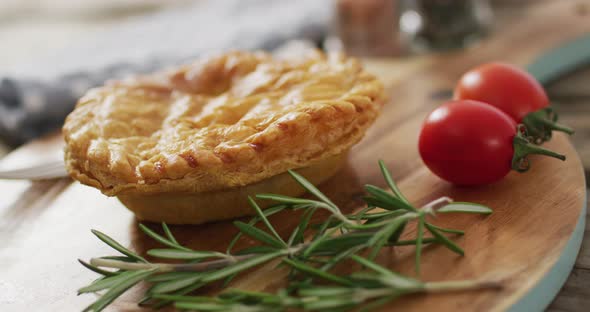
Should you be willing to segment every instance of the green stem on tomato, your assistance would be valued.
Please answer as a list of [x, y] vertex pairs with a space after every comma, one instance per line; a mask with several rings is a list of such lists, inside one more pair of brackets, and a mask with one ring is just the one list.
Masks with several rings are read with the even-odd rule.
[[529, 155], [535, 154], [548, 156], [559, 159], [563, 161], [567, 158], [563, 155], [541, 147], [531, 143], [527, 137], [527, 129], [524, 124], [519, 124], [516, 130], [516, 134], [513, 140], [514, 153], [512, 160], [512, 169], [519, 172], [526, 172], [530, 167], [530, 163], [527, 157]]
[[549, 107], [527, 114], [522, 120], [522, 122], [526, 127], [528, 134], [532, 139], [533, 143], [540, 144], [550, 139], [554, 130], [566, 133], [570, 135], [574, 134], [574, 130], [564, 125], [557, 123], [558, 116], [551, 107]]

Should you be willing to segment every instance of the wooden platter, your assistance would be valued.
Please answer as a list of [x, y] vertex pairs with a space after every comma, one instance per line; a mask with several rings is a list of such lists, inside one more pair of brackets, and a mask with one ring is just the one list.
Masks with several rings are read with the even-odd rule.
[[[390, 100], [384, 107], [381, 116], [362, 142], [353, 149], [346, 167], [320, 188], [344, 210], [349, 211], [360, 208], [363, 184], [385, 185], [376, 164], [378, 159], [384, 159], [401, 188], [413, 202], [420, 205], [442, 196], [449, 196], [456, 200], [478, 202], [492, 207], [495, 212], [490, 216], [440, 216], [436, 222], [441, 225], [466, 230], [466, 236], [455, 240], [465, 249], [466, 256], [460, 257], [440, 247], [425, 248], [421, 278], [431, 281], [485, 277], [495, 275], [507, 276], [503, 290], [433, 295], [417, 295], [401, 299], [386, 307], [383, 311], [534, 311], [543, 309], [558, 291], [571, 269], [580, 245], [585, 209], [585, 181], [581, 163], [568, 139], [559, 134], [546, 146], [567, 155], [567, 162], [533, 157], [533, 168], [526, 174], [512, 173], [501, 182], [486, 187], [458, 188], [439, 180], [425, 168], [418, 157], [416, 145], [420, 124], [427, 113], [447, 98], [456, 79], [469, 67], [488, 60], [498, 59], [524, 65], [540, 52], [590, 30], [590, 24], [581, 22], [572, 7], [550, 2], [535, 8], [531, 19], [514, 21], [503, 26], [505, 31], [487, 41], [462, 52], [407, 59], [366, 61], [368, 68], [382, 78], [388, 88]], [[90, 234], [90, 228], [99, 229], [141, 253], [158, 245], [140, 232], [132, 215], [116, 199], [105, 197], [96, 190], [64, 179], [37, 182], [0, 180], [0, 311], [71, 311], [80, 310], [95, 299], [90, 295], [76, 297], [76, 290], [96, 277], [77, 264], [77, 258], [89, 258], [113, 253]], [[181, 242], [197, 249], [223, 249], [236, 231], [229, 221], [201, 226], [173, 226], [172, 230]], [[0, 164], [0, 168], [22, 166], [59, 156], [59, 137], [53, 137], [25, 146], [6, 157]], [[280, 286], [284, 273], [270, 265], [238, 278], [231, 286], [260, 290], [271, 290]], [[389, 250], [380, 256], [380, 261], [401, 272], [412, 274], [411, 246]], [[112, 311], [135, 311], [140, 291], [136, 290], [117, 301], [108, 309]], [[297, 222], [297, 218], [283, 215], [272, 218], [282, 234], [288, 233]], [[409, 228], [406, 235], [413, 235], [414, 229]]]

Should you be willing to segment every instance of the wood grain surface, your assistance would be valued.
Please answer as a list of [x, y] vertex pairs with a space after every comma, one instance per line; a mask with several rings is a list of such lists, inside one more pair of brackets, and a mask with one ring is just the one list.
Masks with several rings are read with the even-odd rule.
[[[524, 65], [541, 52], [590, 30], [590, 23], [569, 5], [554, 1], [533, 7], [528, 19], [513, 19], [502, 24], [497, 36], [461, 52], [399, 60], [372, 60], [366, 62], [368, 68], [382, 78], [387, 87], [390, 100], [384, 108], [381, 116], [362, 142], [352, 150], [347, 166], [333, 178], [321, 186], [322, 190], [344, 210], [351, 211], [360, 208], [363, 185], [368, 183], [384, 186], [376, 163], [378, 159], [384, 159], [403, 190], [412, 201], [419, 205], [444, 195], [460, 200], [476, 201], [491, 206], [496, 212], [489, 217], [471, 216], [441, 216], [437, 222], [441, 225], [465, 229], [467, 235], [456, 240], [465, 249], [466, 257], [459, 257], [440, 247], [425, 248], [421, 278], [428, 280], [443, 280], [501, 275], [508, 277], [502, 291], [483, 291], [438, 295], [417, 295], [397, 301], [383, 310], [416, 311], [477, 311], [504, 310], [536, 284], [558, 258], [578, 219], [585, 200], [585, 183], [581, 162], [568, 139], [559, 134], [546, 146], [567, 155], [567, 162], [537, 157], [533, 158], [533, 168], [525, 174], [512, 173], [498, 184], [477, 188], [456, 188], [436, 178], [422, 164], [417, 154], [416, 145], [419, 127], [426, 114], [446, 99], [457, 78], [468, 68], [479, 63], [497, 59]], [[94, 299], [91, 295], [75, 296], [76, 290], [96, 277], [78, 265], [76, 259], [110, 254], [109, 248], [99, 243], [88, 231], [92, 228], [99, 229], [141, 253], [157, 245], [140, 232], [132, 215], [116, 199], [103, 196], [96, 190], [64, 179], [37, 182], [19, 181], [0, 181], [0, 311], [79, 311]], [[200, 226], [173, 226], [172, 230], [181, 242], [198, 249], [223, 249], [236, 231], [228, 221]], [[52, 138], [17, 150], [2, 161], [0, 167], [13, 167], [59, 156], [59, 139]], [[285, 273], [269, 265], [236, 280], [232, 286], [261, 290], [271, 290], [281, 286]], [[380, 262], [412, 275], [412, 247], [390, 249], [380, 256]], [[114, 303], [109, 309], [113, 311], [134, 311], [141, 287]], [[298, 222], [296, 218], [283, 215], [272, 218], [284, 235]], [[405, 235], [414, 235], [411, 226]], [[252, 242], [245, 240], [243, 246]]]

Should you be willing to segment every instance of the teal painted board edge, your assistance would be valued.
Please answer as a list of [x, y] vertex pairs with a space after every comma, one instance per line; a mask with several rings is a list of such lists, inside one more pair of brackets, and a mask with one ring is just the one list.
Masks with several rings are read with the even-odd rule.
[[544, 311], [553, 300], [567, 280], [573, 268], [580, 249], [585, 229], [585, 223], [587, 207], [587, 198], [588, 194], [586, 194], [583, 208], [574, 230], [556, 262], [546, 275], [540, 280], [534, 288], [533, 288], [507, 310], [510, 312], [527, 312]]
[[527, 66], [527, 70], [538, 80], [545, 85], [585, 65], [590, 65], [590, 34], [586, 34], [549, 51], [541, 56], [535, 61]]
[[[586, 193], [584, 205], [574, 230], [556, 262], [545, 276], [530, 290], [519, 300], [508, 309], [509, 312], [525, 312], [544, 311], [553, 300], [567, 280], [573, 268], [582, 243], [585, 230], [585, 223], [587, 211], [587, 200], [588, 194]], [[544, 54], [526, 68], [535, 78], [545, 85], [577, 69], [586, 65], [590, 65], [590, 35], [583, 35]]]

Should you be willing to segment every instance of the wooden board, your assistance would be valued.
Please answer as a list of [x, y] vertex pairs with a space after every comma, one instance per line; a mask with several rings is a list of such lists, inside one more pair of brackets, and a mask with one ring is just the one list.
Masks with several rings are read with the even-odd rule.
[[[346, 167], [320, 188], [344, 210], [349, 211], [359, 208], [363, 185], [368, 183], [384, 186], [376, 163], [378, 159], [384, 159], [407, 196], [418, 205], [444, 195], [460, 200], [476, 201], [491, 206], [496, 211], [491, 217], [467, 216], [441, 216], [437, 224], [466, 230], [466, 236], [456, 240], [465, 249], [466, 257], [459, 257], [440, 247], [425, 248], [422, 278], [428, 280], [444, 280], [482, 277], [491, 274], [509, 274], [504, 290], [470, 292], [440, 295], [419, 295], [401, 299], [384, 310], [423, 311], [467, 311], [506, 310], [536, 290], [546, 276], [551, 275], [564, 252], [583, 212], [585, 200], [585, 183], [581, 163], [568, 139], [559, 134], [546, 146], [567, 155], [568, 160], [564, 163], [551, 159], [533, 158], [533, 168], [526, 174], [513, 173], [498, 184], [477, 188], [456, 188], [436, 178], [423, 166], [417, 154], [416, 144], [420, 125], [426, 114], [448, 97], [448, 91], [463, 71], [476, 64], [495, 58], [523, 65], [543, 50], [590, 30], [590, 24], [581, 19], [571, 6], [549, 1], [529, 12], [531, 18], [514, 20], [501, 26], [505, 31], [498, 30], [498, 35], [465, 51], [411, 59], [367, 61], [368, 68], [380, 76], [387, 85], [390, 98], [381, 116], [362, 142], [353, 149]], [[158, 246], [139, 232], [133, 216], [116, 199], [103, 196], [97, 190], [63, 179], [44, 182], [0, 181], [0, 309], [11, 311], [33, 310], [46, 311], [66, 311], [79, 310], [95, 299], [90, 295], [76, 297], [76, 289], [89, 283], [96, 276], [78, 265], [75, 259], [106, 255], [112, 253], [89, 233], [90, 228], [99, 229], [141, 253]], [[198, 226], [176, 226], [172, 228], [182, 242], [194, 248], [222, 250], [236, 231], [229, 222]], [[10, 167], [59, 155], [57, 146], [48, 140], [22, 148], [8, 156], [0, 165]], [[283, 273], [267, 266], [237, 280], [232, 286], [263, 290], [271, 290], [281, 285]], [[381, 255], [380, 261], [408, 274], [412, 274], [411, 246], [388, 251]], [[138, 290], [116, 301], [109, 310], [135, 311], [139, 294]], [[296, 223], [296, 218], [273, 217], [282, 234], [288, 233]], [[575, 256], [576, 247], [564, 255]], [[414, 235], [410, 227], [407, 235]]]

